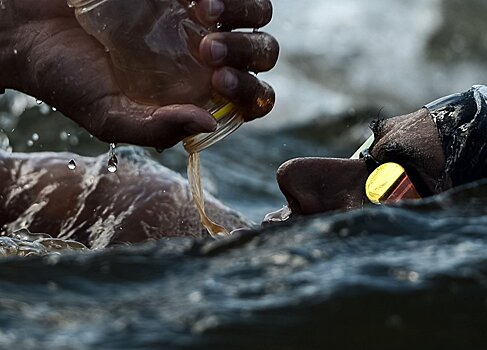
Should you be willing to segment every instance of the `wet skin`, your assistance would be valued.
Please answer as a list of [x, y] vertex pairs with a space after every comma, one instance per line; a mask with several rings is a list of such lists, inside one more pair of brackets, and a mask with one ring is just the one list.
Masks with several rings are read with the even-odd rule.
[[[346, 210], [360, 207], [367, 202], [365, 195], [365, 183], [369, 173], [363, 159], [310, 158], [296, 158], [285, 163], [277, 170], [277, 180], [280, 188], [287, 200], [293, 214], [306, 215], [336, 210]], [[374, 144], [369, 148], [371, 154], [381, 162], [396, 162], [403, 166], [413, 182], [423, 196], [432, 195], [446, 190], [452, 186], [444, 178], [445, 159], [437, 129], [427, 109], [423, 108], [417, 112], [377, 122], [372, 128], [375, 136]]]
[[[177, 174], [142, 155], [127, 151], [119, 153], [119, 170], [113, 175], [106, 170], [106, 155], [95, 158], [82, 157], [66, 153], [8, 154], [0, 151], [0, 181], [3, 185], [0, 189], [0, 225], [6, 233], [25, 227], [34, 232], [48, 233], [52, 236], [76, 240], [94, 248], [100, 248], [119, 243], [131, 243], [176, 236], [207, 236], [200, 224], [186, 181]], [[279, 185], [287, 199], [294, 214], [306, 215], [334, 210], [360, 207], [365, 199], [364, 186], [368, 173], [364, 160], [321, 158], [299, 158], [287, 162], [280, 167], [277, 174]], [[427, 110], [423, 109], [417, 112], [376, 123], [374, 130], [376, 140], [369, 151], [381, 162], [393, 161], [403, 165], [414, 183], [426, 195], [437, 193], [449, 188], [449, 184], [442, 181], [445, 162], [437, 130]], [[209, 196], [206, 204], [209, 216], [230, 230], [250, 226], [240, 216]], [[73, 171], [68, 169], [67, 163], [73, 158], [77, 160], [77, 168]]]
[[[177, 236], [209, 237], [201, 225], [186, 180], [176, 173], [147, 158], [147, 156], [127, 150], [119, 153], [119, 167], [117, 173], [108, 173], [106, 164], [107, 159], [106, 155], [95, 158], [83, 157], [67, 153], [38, 153], [28, 154], [0, 152], [0, 231], [8, 233], [24, 228], [37, 233], [47, 233], [54, 237], [75, 240], [93, 248], [103, 248], [114, 244], [139, 242]], [[230, 230], [250, 226], [247, 222], [239, 215], [208, 195], [206, 199], [206, 208], [209, 215]], [[76, 170], [69, 170], [67, 164], [73, 157], [77, 163]]]
[[[193, 105], [177, 105], [161, 106], [140, 104], [132, 101], [123, 95], [115, 80], [112, 70], [109, 56], [102, 45], [82, 29], [76, 20], [73, 9], [68, 8], [66, 0], [12, 0], [3, 2], [0, 11], [0, 71], [0, 92], [5, 88], [12, 88], [29, 94], [55, 107], [103, 141], [117, 143], [121, 142], [164, 149], [172, 146], [188, 136], [201, 132], [212, 132], [216, 126], [214, 118], [206, 111]], [[214, 70], [211, 81], [214, 90], [240, 107], [247, 121], [264, 116], [272, 109], [275, 97], [273, 89], [267, 84], [248, 72], [268, 71], [276, 64], [280, 46], [273, 37], [265, 33], [222, 32], [209, 34], [199, 44], [199, 58]], [[222, 22], [225, 30], [240, 28], [260, 28], [268, 23], [272, 16], [271, 0], [199, 0], [195, 8], [198, 18], [209, 26]]]

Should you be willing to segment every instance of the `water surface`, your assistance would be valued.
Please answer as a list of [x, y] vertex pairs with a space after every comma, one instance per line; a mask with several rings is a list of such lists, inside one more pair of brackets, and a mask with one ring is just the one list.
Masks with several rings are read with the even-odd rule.
[[[438, 349], [486, 349], [487, 241], [487, 184], [479, 183], [415, 204], [325, 214], [272, 227], [226, 241], [175, 239], [98, 251], [69, 252], [38, 257], [13, 257], [0, 259], [0, 347], [20, 349], [159, 349], [318, 349], [327, 348], [348, 349]], [[349, 156], [368, 135], [367, 123], [374, 118], [410, 112], [441, 95], [468, 89], [472, 85], [485, 82], [485, 42], [477, 36], [485, 24], [485, 4], [480, 1], [463, 2], [458, 0], [373, 1], [345, 0], [340, 2], [311, 0], [302, 2], [283, 0], [274, 3], [276, 16], [269, 30], [280, 39], [283, 50], [277, 70], [262, 76], [277, 88], [278, 104], [271, 116], [248, 126], [203, 153], [204, 188], [257, 223], [265, 213], [280, 208], [284, 201], [275, 181], [275, 172], [280, 163], [295, 156]], [[0, 136], [0, 147], [20, 152], [71, 151], [86, 155], [108, 154], [109, 148], [45, 105], [9, 91], [6, 97], [0, 98], [0, 126], [9, 140]], [[188, 156], [180, 146], [159, 154], [152, 150], [152, 158], [184, 175]]]

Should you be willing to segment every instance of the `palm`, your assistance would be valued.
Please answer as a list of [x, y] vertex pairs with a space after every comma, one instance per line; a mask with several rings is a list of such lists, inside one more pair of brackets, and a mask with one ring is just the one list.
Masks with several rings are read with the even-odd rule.
[[[17, 88], [45, 101], [54, 106], [99, 138], [109, 142], [124, 142], [161, 148], [170, 147], [185, 137], [198, 132], [208, 132], [213, 129], [215, 122], [207, 112], [195, 106], [189, 105], [176, 105], [163, 107], [137, 104], [123, 95], [114, 78], [110, 64], [110, 59], [103, 46], [80, 27], [71, 9], [66, 4], [66, 0], [16, 0], [17, 13], [22, 13], [22, 24], [19, 30], [26, 44], [27, 69], [22, 80]], [[214, 88], [223, 95], [241, 105], [254, 102], [257, 94], [273, 93], [269, 87], [243, 73], [238, 72], [241, 84], [231, 97], [223, 87], [219, 86], [218, 80], [214, 79]], [[266, 66], [273, 66], [277, 57], [278, 46], [276, 42], [275, 55]], [[270, 108], [252, 114], [254, 118], [267, 113]], [[245, 62], [229, 62], [230, 66], [248, 65]], [[245, 95], [249, 101], [238, 101], [239, 95]], [[252, 61], [260, 61], [251, 56]], [[251, 3], [256, 0], [246, 0]]]
[[[66, 4], [65, 0], [22, 0], [26, 7], [34, 9], [39, 8], [44, 9], [40, 12], [33, 10], [27, 24], [29, 33], [33, 34], [31, 40], [31, 54], [37, 61], [34, 73], [37, 79], [52, 86], [44, 86], [41, 97], [57, 106], [68, 115], [77, 114], [77, 110], [82, 110], [107, 96], [115, 96], [121, 94], [113, 78], [108, 57], [102, 46], [82, 29], [76, 20], [73, 12]], [[52, 76], [60, 78], [52, 80]]]

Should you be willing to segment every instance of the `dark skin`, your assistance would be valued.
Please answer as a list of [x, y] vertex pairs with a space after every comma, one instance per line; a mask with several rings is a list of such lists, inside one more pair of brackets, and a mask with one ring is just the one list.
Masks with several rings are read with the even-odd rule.
[[[284, 163], [277, 172], [277, 179], [280, 188], [287, 200], [293, 214], [302, 215], [307, 215], [330, 211], [343, 209], [347, 210], [360, 207], [364, 204], [365, 192], [365, 183], [369, 174], [364, 159], [308, 158], [297, 158]], [[374, 129], [375, 141], [369, 151], [379, 162], [395, 162], [402, 165], [417, 187], [421, 187], [424, 193], [432, 195], [446, 190], [452, 186], [443, 178], [445, 165], [445, 159], [437, 129], [427, 110], [423, 108], [416, 112], [382, 121]]]
[[[176, 173], [143, 156], [119, 151], [119, 167], [117, 173], [109, 173], [106, 167], [106, 156], [92, 157], [82, 157], [67, 153], [33, 153], [29, 154], [15, 153], [9, 154], [0, 150], [0, 232], [11, 233], [22, 228], [35, 232], [47, 233], [54, 237], [75, 240], [93, 248], [103, 248], [107, 246], [124, 243], [133, 243], [176, 236], [209, 237], [202, 226], [186, 180]], [[219, 202], [208, 194], [205, 202], [208, 215], [231, 231], [249, 225], [240, 215]], [[76, 169], [72, 170], [68, 169], [67, 164], [74, 156], [76, 160]]]
[[[8, 233], [20, 228], [27, 228], [33, 232], [44, 232], [56, 237], [75, 239], [91, 247], [100, 247], [120, 243], [136, 242], [178, 235], [208, 236], [200, 225], [186, 182], [180, 176], [144, 157], [135, 157], [136, 163], [120, 154], [119, 170], [113, 174], [106, 170], [106, 155], [95, 158], [85, 158], [66, 153], [8, 154], [0, 151], [0, 219], [0, 223]], [[287, 199], [294, 214], [303, 215], [361, 207], [364, 196], [364, 186], [368, 173], [363, 159], [299, 158], [287, 162], [280, 167], [277, 174], [279, 185]], [[431, 195], [448, 189], [448, 183], [442, 182], [445, 162], [437, 130], [427, 110], [423, 109], [415, 113], [386, 120], [374, 128], [376, 141], [369, 150], [381, 162], [394, 161], [404, 166], [415, 184], [423, 183]], [[210, 217], [230, 230], [249, 227], [247, 223], [211, 197], [207, 197], [206, 206]], [[74, 157], [77, 163], [76, 170], [68, 170], [67, 163]]]
[[[187, 105], [157, 107], [137, 104], [124, 97], [118, 88], [112, 75], [108, 57], [103, 48], [80, 28], [64, 0], [14, 0], [17, 12], [21, 20], [14, 23], [5, 20], [1, 21], [0, 46], [9, 50], [1, 52], [1, 61], [14, 69], [3, 72], [0, 80], [4, 87], [11, 87], [31, 94], [57, 107], [101, 139], [110, 142], [125, 142], [162, 148], [169, 147], [193, 133], [209, 131], [215, 126], [213, 118], [202, 109]], [[207, 65], [216, 68], [211, 81], [215, 90], [244, 109], [248, 120], [264, 115], [272, 108], [275, 93], [267, 85], [245, 71], [265, 71], [273, 67], [277, 60], [278, 46], [273, 37], [260, 33], [213, 33], [204, 38], [200, 45], [200, 56]], [[355, 208], [363, 204], [364, 184], [368, 174], [363, 160], [303, 158], [287, 162], [278, 170], [278, 182], [294, 213], [312, 214], [330, 210]], [[409, 115], [390, 119], [378, 132], [371, 153], [381, 161], [395, 161], [414, 171], [431, 194], [440, 192], [448, 187], [447, 182], [438, 186], [443, 173], [444, 159], [436, 129], [425, 109]], [[242, 27], [260, 27], [269, 22], [272, 12], [271, 2], [263, 0], [223, 1], [223, 11], [211, 14], [210, 8], [215, 9], [214, 1], [200, 0], [196, 9], [199, 20], [210, 25], [221, 22], [227, 30]], [[215, 41], [227, 47], [225, 55], [212, 56]], [[268, 104], [255, 103], [259, 100], [271, 100]], [[66, 158], [59, 161], [61, 170], [65, 162]], [[77, 79], [70, 80], [74, 72]], [[129, 241], [138, 241], [132, 237]], [[14, 46], [16, 54], [12, 54]], [[232, 81], [237, 83], [228, 85]]]
[[[160, 106], [139, 104], [125, 97], [118, 86], [113, 75], [109, 57], [103, 46], [81, 28], [74, 16], [74, 11], [66, 5], [66, 0], [12, 0], [3, 2], [7, 9], [0, 11], [0, 65], [9, 68], [0, 70], [0, 89], [11, 88], [27, 93], [55, 107], [103, 141], [117, 143], [127, 143], [164, 149], [172, 146], [188, 136], [202, 132], [211, 132], [217, 126], [214, 118], [206, 111], [193, 105], [180, 105]], [[274, 92], [270, 86], [249, 73], [267, 71], [275, 65], [279, 50], [277, 40], [265, 33], [220, 32], [207, 35], [200, 43], [199, 52], [200, 58], [209, 66], [215, 69], [212, 78], [212, 86], [214, 90], [240, 107], [246, 121], [264, 116], [272, 109], [275, 97]], [[270, 0], [199, 0], [196, 6], [197, 17], [209, 26], [221, 22], [226, 30], [238, 28], [259, 28], [267, 24], [273, 15]], [[225, 47], [226, 54], [214, 55], [215, 42]]]

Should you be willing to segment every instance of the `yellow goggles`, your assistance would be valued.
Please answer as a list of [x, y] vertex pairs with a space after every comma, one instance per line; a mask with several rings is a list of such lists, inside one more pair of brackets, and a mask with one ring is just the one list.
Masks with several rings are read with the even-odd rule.
[[[351, 159], [365, 158], [366, 164], [371, 172], [366, 181], [365, 188], [365, 193], [368, 200], [374, 204], [389, 204], [397, 202], [403, 199], [420, 199], [421, 197], [403, 167], [396, 163], [390, 162], [381, 164], [368, 153], [368, 149], [373, 143], [375, 137], [371, 136], [354, 154]], [[370, 166], [370, 162], [375, 163]]]
[[396, 163], [390, 162], [378, 166], [369, 176], [366, 181], [365, 192], [368, 199], [375, 204], [389, 204], [397, 202], [404, 199], [420, 199], [421, 197], [402, 166]]

